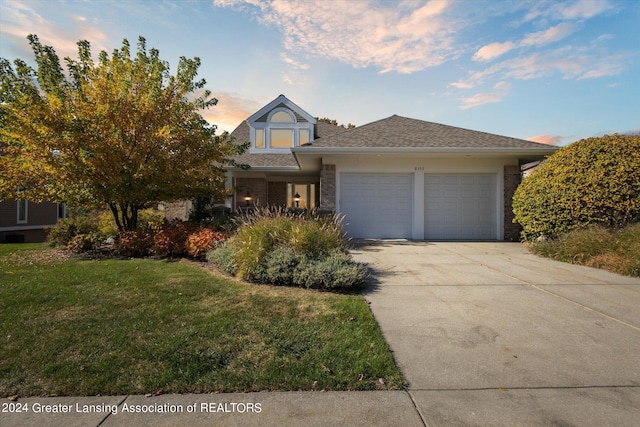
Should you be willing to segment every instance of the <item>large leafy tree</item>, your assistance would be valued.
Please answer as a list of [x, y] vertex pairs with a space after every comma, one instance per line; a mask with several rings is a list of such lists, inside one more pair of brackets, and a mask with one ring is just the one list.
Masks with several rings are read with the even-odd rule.
[[78, 59], [65, 58], [66, 72], [62, 67], [54, 48], [41, 44], [36, 35], [29, 35], [28, 39], [35, 55], [37, 70], [17, 58], [13, 64], [0, 57], [0, 199], [15, 198], [38, 201], [54, 200], [85, 207], [109, 207], [120, 230], [135, 229], [139, 210], [159, 201], [169, 201], [224, 192], [224, 164], [245, 147], [234, 144], [227, 134], [216, 135], [216, 127], [207, 123], [200, 114], [202, 110], [216, 105], [217, 101], [205, 87], [205, 79], [197, 80], [200, 58], [180, 58], [175, 75], [171, 75], [168, 63], [160, 59], [158, 49], [147, 50], [144, 38], [140, 37], [136, 52], [133, 56], [127, 40], [110, 55], [102, 50], [94, 63], [88, 41], [78, 41]]
[[600, 137], [594, 137], [581, 140], [559, 150], [552, 155], [529, 176], [525, 178], [514, 194], [513, 209], [516, 220], [522, 225], [525, 238], [534, 238], [541, 235], [552, 236], [594, 224], [614, 227], [640, 221], [640, 136], [621, 135], [616, 134]]

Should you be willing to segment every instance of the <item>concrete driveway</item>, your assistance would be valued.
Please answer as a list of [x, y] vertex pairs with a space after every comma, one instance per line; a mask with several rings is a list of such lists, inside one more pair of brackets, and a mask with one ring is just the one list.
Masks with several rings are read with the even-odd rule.
[[520, 243], [449, 243], [364, 241], [352, 252], [357, 261], [369, 263], [376, 274], [365, 295], [402, 372], [409, 383], [409, 393], [424, 423], [429, 426], [561, 425], [566, 426], [640, 425], [640, 280], [589, 268], [557, 262], [532, 255]]

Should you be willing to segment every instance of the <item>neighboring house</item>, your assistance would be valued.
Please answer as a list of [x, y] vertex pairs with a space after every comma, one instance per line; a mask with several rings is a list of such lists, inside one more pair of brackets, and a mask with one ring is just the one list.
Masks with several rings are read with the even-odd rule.
[[425, 240], [518, 240], [519, 228], [512, 221], [511, 198], [521, 179], [521, 165], [541, 159], [557, 150], [553, 146], [403, 117], [396, 115], [351, 129], [320, 122], [281, 94], [242, 123], [231, 133], [239, 144], [250, 140], [250, 150], [234, 160], [250, 165], [251, 169], [230, 168], [227, 173], [227, 186], [235, 190], [229, 207], [236, 209], [254, 205], [311, 208], [343, 214], [346, 232], [353, 238], [400, 238]]
[[65, 218], [65, 209], [64, 205], [50, 202], [36, 203], [24, 200], [7, 200], [0, 203], [0, 243], [43, 242], [46, 238], [46, 228], [53, 227], [57, 224], [59, 218]]

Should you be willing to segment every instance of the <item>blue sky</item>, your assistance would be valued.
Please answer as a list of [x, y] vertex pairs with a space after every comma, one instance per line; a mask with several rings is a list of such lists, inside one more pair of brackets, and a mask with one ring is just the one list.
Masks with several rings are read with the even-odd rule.
[[90, 40], [94, 52], [119, 48], [124, 37], [134, 45], [141, 34], [174, 68], [180, 56], [202, 58], [201, 75], [220, 103], [202, 115], [227, 132], [281, 93], [314, 116], [335, 118], [339, 123], [362, 125], [394, 114], [472, 129], [562, 145], [586, 137], [612, 133], [640, 133], [640, 0], [519, 1], [495, 0], [160, 0], [0, 0], [0, 57], [34, 60], [25, 35], [33, 33], [63, 56], [75, 56], [77, 40]]

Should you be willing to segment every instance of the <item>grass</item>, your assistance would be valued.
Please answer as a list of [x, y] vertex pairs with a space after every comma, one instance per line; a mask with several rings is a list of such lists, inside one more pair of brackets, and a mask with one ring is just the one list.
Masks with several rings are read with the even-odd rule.
[[405, 385], [388, 348], [362, 296], [324, 293], [302, 289], [252, 285], [219, 277], [197, 264], [185, 261], [175, 262], [148, 259], [126, 260], [79, 260], [34, 255], [53, 251], [41, 245], [28, 253], [29, 246], [1, 245], [0, 284], [0, 396], [109, 395], [153, 393], [161, 389], [163, 393], [234, 392], [270, 390], [342, 390], [399, 389]]
[[562, 261], [599, 268], [621, 274], [640, 277], [640, 223], [617, 229], [612, 229], [599, 226], [592, 226], [586, 229], [573, 231], [560, 236], [556, 239], [532, 244], [532, 251], [537, 254]]
[[19, 243], [15, 244], [0, 244], [0, 256], [4, 256], [16, 253], [24, 252], [26, 251], [41, 250], [47, 247], [45, 243]]

